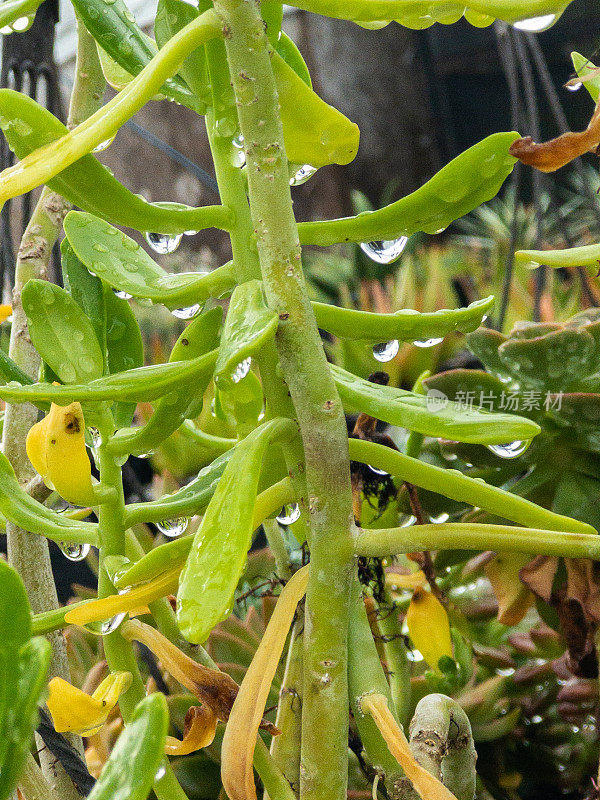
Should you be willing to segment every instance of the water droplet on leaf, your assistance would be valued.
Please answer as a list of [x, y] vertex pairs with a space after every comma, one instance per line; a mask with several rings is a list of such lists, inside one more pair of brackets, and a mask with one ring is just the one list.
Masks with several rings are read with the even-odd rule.
[[582, 81], [577, 81], [579, 82], [572, 83], [568, 83], [566, 87], [568, 91], [574, 92], [579, 90], [582, 85]]
[[380, 343], [373, 345], [373, 357], [377, 360], [383, 363], [392, 360], [397, 354], [399, 350], [399, 341], [396, 339], [395, 339]]
[[60, 542], [59, 547], [65, 557], [69, 560], [75, 562], [81, 561], [85, 559], [89, 553], [90, 549], [90, 545], [86, 543], [68, 543]]
[[178, 518], [168, 519], [157, 523], [158, 530], [166, 536], [170, 538], [175, 538], [183, 534], [187, 528], [189, 523], [189, 519], [185, 517], [176, 517]]
[[102, 622], [100, 627], [101, 635], [107, 635], [114, 632], [120, 626], [127, 616], [127, 612], [123, 612], [118, 614], [117, 614], [108, 620]]
[[123, 290], [119, 290], [113, 287], [113, 291], [116, 297], [120, 299], [128, 300], [132, 298], [132, 295], [127, 292]]
[[422, 340], [417, 340], [413, 342], [414, 346], [422, 348], [428, 348], [437, 345], [443, 341], [443, 337], [436, 337]]
[[557, 15], [555, 14], [548, 14], [526, 19], [513, 23], [515, 29], [527, 32], [540, 32], [546, 30], [555, 22]]
[[251, 363], [251, 359], [252, 358], [248, 357], [238, 364], [231, 376], [231, 380], [236, 384], [246, 377], [250, 369]]
[[172, 315], [179, 319], [186, 320], [192, 319], [194, 317], [199, 313], [201, 307], [200, 304], [194, 304], [194, 305], [187, 307], [178, 308], [171, 311]]
[[148, 232], [145, 235], [146, 240], [152, 249], [159, 254], [169, 254], [174, 252], [178, 248], [182, 238], [182, 234], [168, 234]]
[[99, 429], [92, 426], [88, 428], [92, 443], [92, 447], [95, 449], [99, 448], [102, 444], [102, 439]]
[[488, 449], [496, 455], [502, 458], [509, 459], [518, 457], [526, 451], [530, 444], [530, 440], [516, 440], [506, 444], [488, 445]]
[[92, 153], [98, 153], [103, 151], [107, 149], [111, 145], [114, 140], [115, 136], [114, 135], [101, 142], [93, 148]]
[[291, 525], [299, 519], [300, 513], [299, 505], [295, 503], [285, 505], [277, 516], [276, 519], [280, 525], [287, 526]]
[[408, 237], [402, 236], [393, 240], [379, 240], [361, 243], [360, 246], [363, 252], [370, 258], [377, 263], [385, 265], [392, 263], [400, 257], [408, 241]]
[[298, 186], [303, 184], [309, 180], [316, 172], [317, 168], [309, 164], [304, 164], [297, 169], [290, 179], [290, 186]]

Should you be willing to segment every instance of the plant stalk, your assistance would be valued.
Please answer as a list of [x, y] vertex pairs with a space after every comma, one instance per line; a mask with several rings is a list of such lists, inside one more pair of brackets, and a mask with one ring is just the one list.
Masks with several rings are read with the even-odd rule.
[[291, 201], [287, 159], [285, 153], [277, 92], [269, 55], [269, 47], [258, 8], [249, 0], [222, 0], [214, 5], [221, 21], [246, 155], [250, 207], [267, 301], [278, 312], [280, 324], [276, 339], [279, 359], [299, 423], [304, 447], [310, 525], [311, 575], [307, 592], [304, 659], [305, 670], [302, 737], [301, 797], [316, 800], [346, 800], [348, 712], [347, 655], [348, 610], [354, 566], [352, 551], [353, 519], [346, 426], [342, 406], [328, 368], [302, 272], [300, 247]]

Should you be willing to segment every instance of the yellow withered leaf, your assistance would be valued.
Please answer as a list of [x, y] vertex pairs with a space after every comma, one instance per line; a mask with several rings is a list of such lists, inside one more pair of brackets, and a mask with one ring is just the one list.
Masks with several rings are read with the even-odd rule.
[[66, 612], [65, 621], [69, 624], [83, 625], [94, 622], [106, 620], [124, 612], [138, 611], [148, 603], [176, 591], [181, 565], [170, 570], [166, 571], [153, 580], [138, 586], [122, 594], [114, 595], [91, 601]]
[[440, 673], [438, 662], [444, 655], [453, 658], [452, 643], [448, 615], [445, 608], [432, 593], [418, 586], [414, 592], [407, 613], [406, 617], [410, 638], [415, 648], [422, 654], [424, 659], [435, 672]]
[[44, 419], [34, 425], [28, 433], [26, 444], [27, 456], [48, 487], [54, 489], [67, 501], [79, 506], [96, 505], [96, 500], [92, 483], [91, 468], [85, 445], [85, 423], [80, 403], [76, 402], [66, 406], [51, 405], [50, 411]]
[[217, 716], [208, 706], [192, 706], [188, 711], [185, 718], [183, 737], [181, 741], [175, 737], [166, 736], [165, 753], [174, 756], [187, 755], [211, 744], [215, 736], [217, 721]]
[[11, 316], [13, 312], [12, 306], [8, 304], [0, 304], [0, 323], [4, 322], [7, 318]]
[[56, 732], [71, 732], [86, 736], [90, 736], [97, 732], [107, 720], [108, 716], [116, 704], [120, 696], [131, 684], [132, 676], [130, 672], [114, 672], [103, 680], [91, 696], [59, 677], [54, 677], [49, 683], [49, 695], [47, 703]]
[[363, 712], [371, 715], [376, 724], [390, 751], [411, 781], [415, 790], [423, 800], [456, 800], [456, 796], [434, 776], [418, 763], [413, 755], [406, 737], [388, 707], [387, 700], [383, 695], [375, 693], [361, 697], [360, 705]]
[[267, 627], [241, 685], [227, 724], [221, 751], [221, 774], [223, 786], [230, 800], [256, 800], [256, 792], [253, 774], [253, 760], [257, 734], [270, 688], [298, 603], [304, 595], [308, 581], [308, 565], [296, 572], [281, 593]]
[[520, 622], [534, 602], [534, 596], [530, 589], [521, 582], [519, 575], [519, 570], [531, 561], [531, 557], [523, 554], [516, 554], [503, 553], [497, 555], [485, 565], [485, 573], [491, 584], [499, 606], [497, 618], [503, 625], [514, 626]]

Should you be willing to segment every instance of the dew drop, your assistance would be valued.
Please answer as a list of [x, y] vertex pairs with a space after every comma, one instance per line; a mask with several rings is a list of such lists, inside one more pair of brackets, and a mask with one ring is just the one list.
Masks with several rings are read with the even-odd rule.
[[155, 782], [160, 780], [165, 776], [166, 772], [166, 768], [164, 764], [161, 764], [158, 768], [154, 776], [154, 780]]
[[113, 287], [113, 291], [116, 297], [120, 299], [128, 300], [132, 298], [132, 295], [127, 292], [123, 290], [119, 290]]
[[12, 30], [16, 32], [22, 32], [26, 30], [30, 27], [32, 21], [32, 17], [22, 17], [14, 21], [11, 25]]
[[178, 518], [167, 519], [157, 523], [157, 528], [161, 533], [169, 538], [175, 538], [183, 534], [187, 528], [190, 520], [186, 517], [176, 517]]
[[399, 341], [396, 339], [385, 342], [379, 343], [373, 346], [373, 357], [380, 362], [387, 362], [393, 359], [397, 354], [399, 350]]
[[187, 236], [193, 236], [197, 234], [199, 232], [195, 230], [187, 230], [189, 231], [184, 231], [184, 235]]
[[299, 519], [300, 513], [299, 505], [295, 503], [285, 505], [277, 516], [276, 519], [280, 525], [287, 526], [291, 525]]
[[94, 372], [96, 366], [94, 361], [91, 357], [87, 356], [83, 356], [79, 358], [79, 364], [82, 370], [85, 372], [91, 373]]
[[421, 340], [417, 340], [413, 342], [414, 346], [422, 348], [428, 348], [439, 344], [443, 341], [443, 337], [436, 337], [434, 338], [425, 339]]
[[196, 316], [199, 312], [201, 307], [200, 304], [195, 304], [191, 306], [173, 309], [171, 312], [172, 315], [178, 319], [187, 320], [191, 319]]
[[246, 164], [246, 155], [244, 149], [244, 138], [241, 133], [232, 138], [233, 151], [232, 158], [233, 166], [241, 168]]
[[408, 237], [402, 236], [393, 240], [379, 240], [360, 243], [361, 250], [370, 258], [377, 263], [385, 265], [392, 263], [400, 257], [408, 241]]
[[298, 186], [303, 184], [309, 180], [316, 172], [317, 168], [309, 164], [304, 164], [299, 167], [289, 180], [290, 186]]
[[368, 466], [371, 471], [375, 474], [379, 476], [383, 476], [386, 477], [390, 474], [386, 471], [375, 467], [374, 466], [369, 464]]
[[114, 140], [115, 136], [114, 135], [101, 142], [93, 148], [92, 153], [97, 153], [102, 152], [110, 146]]
[[235, 384], [239, 383], [242, 379], [246, 377], [250, 370], [251, 363], [251, 359], [252, 358], [248, 357], [238, 364], [231, 376], [231, 380]]
[[67, 543], [61, 542], [59, 545], [60, 550], [67, 559], [74, 562], [78, 562], [84, 560], [90, 552], [90, 545], [86, 543]]
[[98, 242], [93, 244], [93, 249], [97, 252], [107, 253], [108, 252], [108, 248], [104, 245]]
[[581, 87], [583, 82], [579, 81], [578, 82], [570, 83], [572, 82], [567, 83], [566, 87], [568, 91], [574, 92], [578, 91]]
[[169, 254], [174, 252], [178, 248], [182, 238], [182, 234], [168, 234], [148, 232], [145, 235], [146, 240], [152, 249], [159, 254]]
[[113, 617], [108, 620], [102, 622], [100, 628], [101, 635], [107, 635], [114, 632], [120, 626], [127, 616], [127, 612], [123, 612], [113, 616]]
[[488, 449], [496, 455], [502, 458], [509, 459], [518, 457], [526, 451], [530, 444], [530, 440], [515, 440], [515, 441], [505, 444], [488, 445]]
[[541, 32], [549, 28], [555, 22], [557, 15], [555, 14], [548, 14], [518, 21], [512, 25], [515, 29], [527, 32]]
[[100, 432], [96, 427], [91, 426], [87, 428], [91, 438], [92, 446], [95, 449], [99, 448], [102, 444], [102, 438]]

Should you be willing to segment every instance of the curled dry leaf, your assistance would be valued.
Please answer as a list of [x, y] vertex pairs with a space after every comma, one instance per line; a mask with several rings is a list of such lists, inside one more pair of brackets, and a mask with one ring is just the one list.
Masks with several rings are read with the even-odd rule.
[[361, 698], [360, 703], [363, 712], [372, 716], [391, 753], [396, 759], [412, 783], [415, 790], [423, 800], [456, 800], [455, 795], [434, 776], [421, 766], [414, 757], [406, 738], [390, 710], [387, 703], [387, 699], [381, 694], [368, 694]]
[[172, 756], [180, 756], [187, 755], [211, 744], [214, 738], [218, 719], [214, 711], [207, 706], [192, 706], [186, 714], [184, 724], [183, 737], [181, 741], [174, 737], [167, 735], [165, 746], [165, 753]]
[[519, 570], [528, 563], [530, 559], [527, 555], [502, 553], [495, 556], [484, 568], [487, 577], [491, 584], [499, 605], [497, 617], [499, 622], [508, 626], [515, 626], [522, 620], [534, 601], [534, 596], [530, 589], [522, 583], [519, 577]]
[[594, 151], [600, 143], [600, 106], [597, 105], [588, 126], [584, 132], [567, 132], [556, 138], [542, 143], [537, 143], [529, 136], [517, 140], [509, 147], [509, 153], [525, 164], [547, 173], [555, 171], [589, 151]]
[[56, 732], [72, 732], [86, 736], [90, 736], [99, 730], [106, 721], [110, 713], [115, 706], [120, 696], [131, 685], [132, 675], [128, 672], [115, 672], [106, 677], [91, 695], [81, 690], [59, 677], [54, 677], [49, 683], [49, 694], [47, 703], [53, 722]]
[[298, 604], [305, 592], [308, 581], [308, 565], [299, 570], [290, 580], [283, 589], [260, 644], [243, 680], [226, 728], [221, 751], [222, 775], [223, 786], [230, 800], [256, 800], [256, 792], [253, 774], [253, 761], [256, 739], [267, 696]]
[[[236, 682], [226, 673], [202, 665], [190, 658], [154, 628], [138, 620], [131, 620], [122, 627], [122, 635], [130, 641], [136, 640], [147, 646], [154, 654], [168, 672], [215, 714], [218, 720], [226, 722], [229, 718], [239, 688]], [[279, 732], [269, 721], [263, 721], [262, 727], [272, 733]]]

